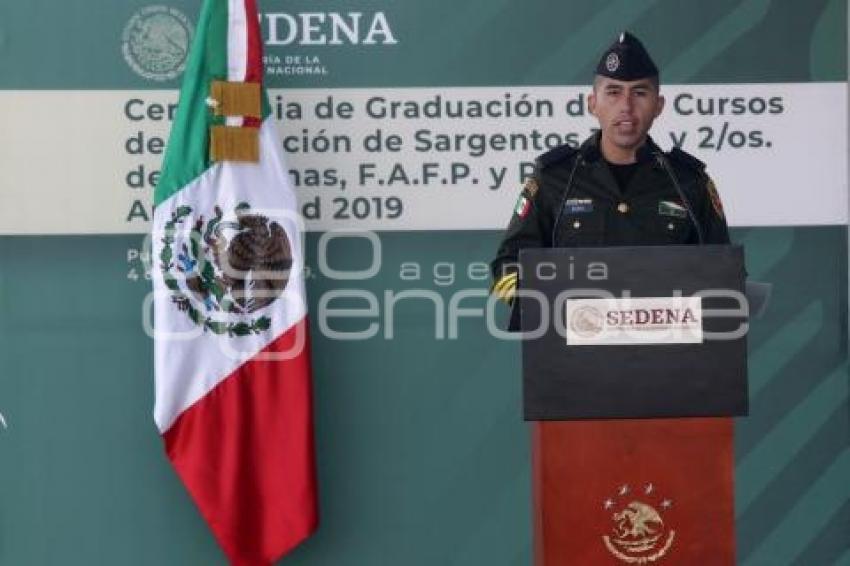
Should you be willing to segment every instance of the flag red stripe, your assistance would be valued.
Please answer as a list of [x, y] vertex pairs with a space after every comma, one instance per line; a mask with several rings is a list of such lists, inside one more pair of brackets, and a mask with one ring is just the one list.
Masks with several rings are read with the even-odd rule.
[[[262, 61], [263, 53], [260, 27], [258, 19], [254, 17], [257, 13], [256, 0], [245, 0], [245, 9], [247, 16], [247, 61], [245, 82], [262, 82], [263, 78], [263, 65]], [[255, 118], [250, 118], [246, 117], [244, 121], [245, 126], [259, 127], [262, 120]]]
[[[255, 566], [269, 564], [290, 550], [316, 529], [318, 517], [316, 497], [308, 327], [306, 318], [270, 344], [256, 357], [241, 366], [178, 418], [163, 436], [168, 456], [233, 565]], [[303, 341], [298, 356], [286, 361], [261, 360], [263, 354], [288, 351]]]

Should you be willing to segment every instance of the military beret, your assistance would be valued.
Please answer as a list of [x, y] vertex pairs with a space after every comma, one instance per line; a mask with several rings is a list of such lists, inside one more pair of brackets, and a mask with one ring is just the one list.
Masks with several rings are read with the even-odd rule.
[[618, 39], [605, 51], [596, 68], [596, 74], [613, 79], [625, 81], [630, 81], [659, 76], [659, 70], [640, 41], [634, 36], [628, 32], [623, 32]]

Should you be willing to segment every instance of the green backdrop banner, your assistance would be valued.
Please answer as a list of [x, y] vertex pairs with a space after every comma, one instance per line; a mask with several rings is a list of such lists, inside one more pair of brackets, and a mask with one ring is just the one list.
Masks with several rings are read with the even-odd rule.
[[[0, 408], [9, 426], [0, 432], [0, 564], [139, 565], [225, 564], [224, 558], [166, 460], [152, 420], [152, 344], [142, 329], [142, 302], [150, 287], [139, 274], [139, 237], [0, 238]], [[522, 566], [531, 563], [529, 428], [522, 422], [518, 346], [490, 337], [480, 317], [460, 320], [457, 340], [434, 338], [440, 324], [431, 301], [408, 299], [395, 305], [395, 336], [353, 341], [331, 339], [316, 330], [313, 349], [322, 524], [320, 532], [281, 564], [320, 566], [432, 565], [436, 564]], [[735, 229], [733, 239], [746, 245], [750, 276], [775, 284], [771, 308], [754, 323], [749, 337], [751, 416], [736, 421], [736, 506], [740, 564], [758, 566], [846, 564], [850, 515], [846, 322], [846, 228]], [[491, 232], [381, 234], [383, 263], [379, 275], [357, 288], [383, 298], [385, 291], [428, 290], [445, 299], [460, 289], [485, 289], [473, 266], [489, 259], [500, 234]], [[320, 298], [340, 286], [317, 270], [317, 235], [307, 241], [308, 262], [316, 275], [307, 283], [314, 331]], [[328, 248], [331, 267], [352, 270], [365, 266], [363, 241], [345, 240]], [[329, 320], [335, 332], [362, 331], [372, 321]], [[422, 267], [416, 279], [410, 262]]]
[[[534, 1], [519, 3], [506, 0], [434, 0], [426, 3], [382, 0], [323, 1], [305, 0], [263, 0], [259, 2], [273, 87], [388, 87], [536, 85], [585, 85], [590, 79], [600, 50], [623, 28], [631, 29], [650, 46], [668, 83], [826, 82], [847, 80], [846, 38], [847, 3], [843, 0], [812, 0], [804, 3], [763, 0], [723, 0], [700, 2], [696, 0]], [[57, 3], [46, 0], [7, 2], [0, 6], [0, 89], [108, 89], [175, 88], [179, 85], [179, 70], [200, 2], [185, 0], [164, 3], [134, 1]], [[137, 30], [146, 23], [157, 33], [147, 38]]]

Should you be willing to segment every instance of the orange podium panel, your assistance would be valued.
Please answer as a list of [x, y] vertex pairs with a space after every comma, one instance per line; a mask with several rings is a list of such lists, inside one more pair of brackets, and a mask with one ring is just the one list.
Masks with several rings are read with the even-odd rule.
[[611, 566], [627, 564], [669, 566], [733, 566], [735, 562], [733, 421], [729, 418], [678, 418], [570, 421], [544, 421], [532, 423], [535, 566]]

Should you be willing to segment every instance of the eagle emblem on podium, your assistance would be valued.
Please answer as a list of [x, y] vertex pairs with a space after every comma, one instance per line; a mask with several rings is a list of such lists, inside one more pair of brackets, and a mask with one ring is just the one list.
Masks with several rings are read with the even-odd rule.
[[612, 526], [611, 533], [602, 537], [605, 546], [609, 552], [623, 563], [640, 565], [656, 563], [668, 554], [676, 538], [676, 531], [667, 527], [661, 513], [672, 507], [673, 502], [669, 499], [664, 499], [654, 505], [655, 499], [655, 487], [650, 483], [635, 492], [627, 484], [620, 487], [615, 498], [608, 498], [603, 504], [604, 509], [612, 512]]

